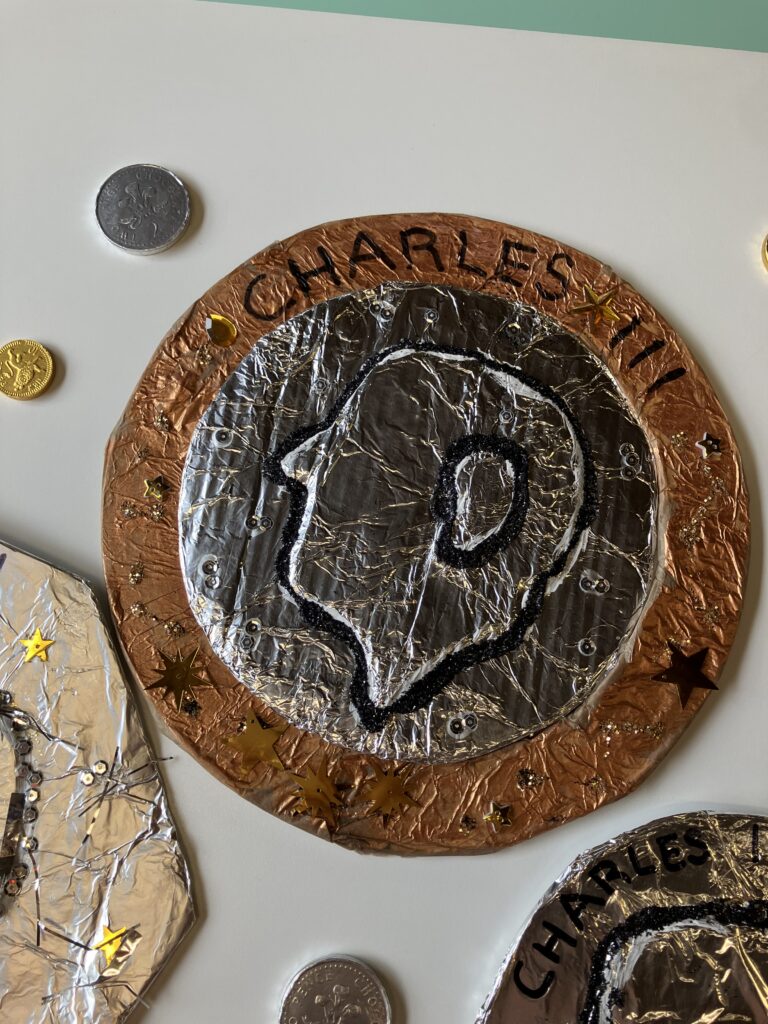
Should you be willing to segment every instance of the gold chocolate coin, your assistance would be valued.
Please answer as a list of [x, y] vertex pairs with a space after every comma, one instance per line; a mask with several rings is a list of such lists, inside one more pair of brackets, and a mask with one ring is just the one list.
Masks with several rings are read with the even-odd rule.
[[22, 339], [9, 342], [0, 348], [0, 393], [19, 400], [27, 400], [37, 398], [49, 385], [53, 377], [54, 365], [51, 353], [42, 344], [31, 340]]

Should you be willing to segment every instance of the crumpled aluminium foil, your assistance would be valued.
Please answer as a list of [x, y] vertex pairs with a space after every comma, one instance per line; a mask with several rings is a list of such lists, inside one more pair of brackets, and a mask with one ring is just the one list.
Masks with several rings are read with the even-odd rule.
[[760, 1024], [768, 1020], [768, 818], [698, 812], [660, 819], [580, 856], [541, 901], [499, 976], [476, 1024], [711, 1024], [722, 1021]]
[[[216, 653], [237, 677], [289, 721], [334, 743], [382, 757], [434, 763], [475, 757], [534, 734], [577, 708], [631, 649], [634, 628], [653, 590], [658, 486], [647, 440], [604, 364], [558, 323], [526, 305], [452, 287], [393, 283], [324, 301], [263, 337], [227, 380], [199, 423], [187, 456], [179, 503], [181, 558], [190, 605]], [[563, 551], [568, 561], [548, 578], [540, 609], [518, 646], [463, 667], [427, 702], [403, 709], [421, 681], [455, 658], [494, 644], [534, 605], [534, 590]], [[379, 728], [370, 726], [352, 689], [358, 651], [365, 664], [368, 715], [392, 709]], [[504, 541], [505, 517], [522, 500], [522, 529]], [[302, 517], [289, 551], [291, 516]], [[591, 493], [596, 510], [578, 525]], [[275, 571], [284, 556], [290, 566], [285, 580]], [[332, 628], [317, 627], [312, 615], [324, 615]], [[333, 627], [338, 623], [356, 638], [350, 643]]]
[[[13, 1024], [106, 1024], [125, 1019], [193, 923], [194, 913], [188, 868], [177, 841], [159, 771], [90, 589], [82, 580], [4, 544], [0, 544], [0, 829], [0, 1020]], [[44, 645], [34, 646], [37, 629]]]

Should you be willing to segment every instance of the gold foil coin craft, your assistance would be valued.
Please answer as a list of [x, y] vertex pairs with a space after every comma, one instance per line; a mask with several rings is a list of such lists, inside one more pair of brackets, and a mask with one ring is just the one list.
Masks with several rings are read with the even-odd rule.
[[0, 393], [19, 400], [31, 400], [42, 394], [51, 383], [54, 373], [54, 364], [52, 355], [44, 346], [34, 340], [18, 339], [7, 343], [0, 348]]
[[734, 436], [710, 384], [680, 337], [639, 293], [600, 261], [558, 241], [510, 225], [458, 215], [404, 214], [328, 223], [266, 248], [211, 288], [162, 340], [109, 443], [104, 480], [103, 547], [109, 598], [120, 638], [135, 677], [174, 736], [218, 777], [255, 804], [299, 827], [354, 850], [422, 854], [487, 852], [521, 841], [628, 793], [659, 763], [707, 698], [728, 699], [719, 680], [740, 615], [749, 547], [747, 496]]

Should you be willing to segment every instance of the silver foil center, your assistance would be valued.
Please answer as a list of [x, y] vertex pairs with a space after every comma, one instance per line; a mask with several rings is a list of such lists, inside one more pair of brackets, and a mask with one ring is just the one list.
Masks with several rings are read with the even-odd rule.
[[436, 286], [391, 284], [378, 289], [339, 296], [289, 320], [260, 340], [227, 380], [197, 426], [184, 469], [180, 505], [181, 560], [190, 604], [213, 649], [234, 675], [289, 721], [346, 747], [386, 758], [438, 762], [474, 757], [534, 733], [575, 710], [625, 655], [654, 576], [657, 485], [649, 445], [604, 365], [557, 323], [527, 307], [478, 293]]

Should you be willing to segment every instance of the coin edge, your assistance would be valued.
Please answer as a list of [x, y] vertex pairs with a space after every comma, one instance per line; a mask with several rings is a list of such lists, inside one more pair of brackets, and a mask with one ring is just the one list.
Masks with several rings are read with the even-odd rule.
[[386, 1024], [392, 1024], [392, 1005], [384, 983], [377, 971], [360, 958], [344, 954], [338, 954], [319, 957], [307, 963], [295, 972], [283, 990], [280, 1003], [280, 1016], [277, 1024], [287, 1024], [283, 1018], [286, 1007], [286, 1001], [291, 991], [301, 976], [313, 968], [325, 963], [339, 961], [353, 964], [361, 968], [375, 979], [384, 1004]]
[[[192, 199], [190, 191], [185, 182], [175, 172], [164, 166], [152, 163], [133, 163], [119, 168], [108, 175], [99, 186], [94, 203], [94, 217], [101, 233], [112, 245], [124, 252], [134, 255], [154, 255], [164, 252], [179, 242], [185, 233], [190, 223]], [[133, 248], [126, 246], [115, 240], [107, 233], [99, 216], [99, 199], [107, 185], [118, 173], [140, 167], [145, 168], [150, 168], [161, 171], [171, 176], [180, 186], [186, 198], [186, 206], [183, 222], [170, 240], [162, 245], [154, 248]]]
[[31, 339], [17, 338], [5, 343], [0, 348], [0, 356], [7, 349], [16, 344], [23, 343], [31, 344], [44, 353], [47, 358], [50, 365], [49, 373], [46, 381], [38, 390], [31, 394], [11, 394], [6, 391], [0, 385], [0, 394], [12, 400], [21, 401], [33, 401], [42, 395], [50, 386], [55, 376], [56, 368], [55, 360], [50, 350], [40, 342]]

